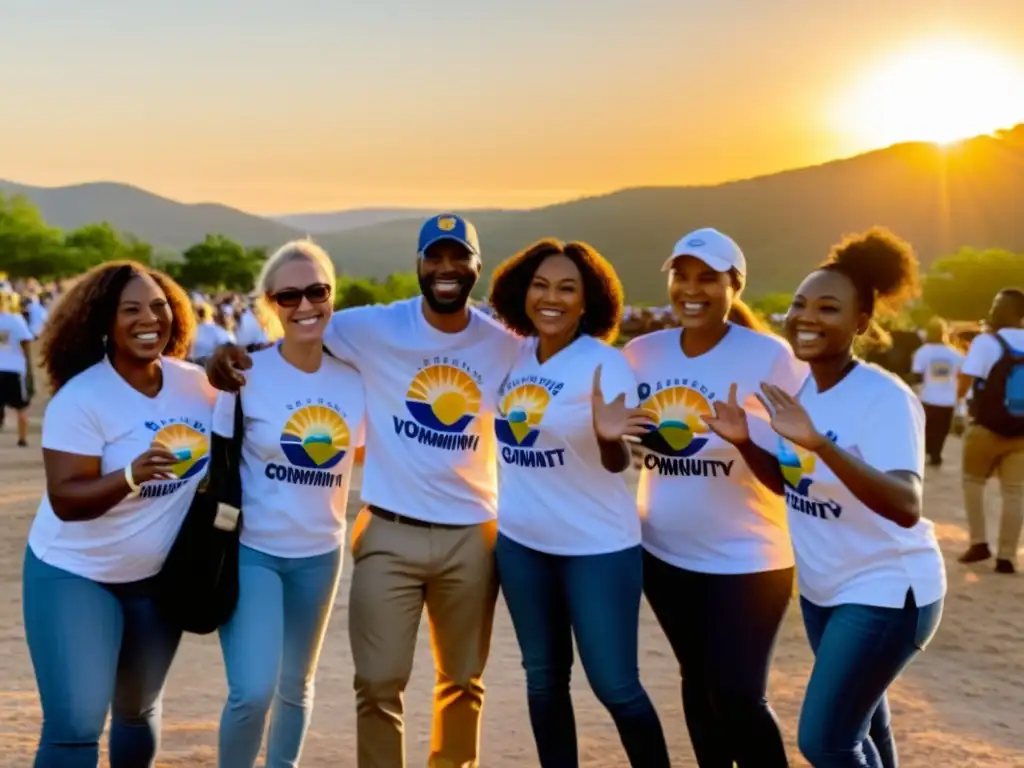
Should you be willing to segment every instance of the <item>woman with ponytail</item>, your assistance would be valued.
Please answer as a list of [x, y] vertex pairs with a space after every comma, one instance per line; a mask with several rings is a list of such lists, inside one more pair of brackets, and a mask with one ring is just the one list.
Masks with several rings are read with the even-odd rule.
[[736, 445], [761, 482], [785, 498], [796, 559], [802, 613], [815, 660], [800, 719], [798, 739], [801, 752], [815, 768], [895, 768], [897, 761], [886, 697], [887, 688], [930, 641], [940, 621], [946, 586], [944, 565], [931, 522], [922, 516], [924, 463], [924, 413], [918, 398], [898, 377], [855, 358], [852, 347], [857, 336], [876, 333], [875, 310], [895, 309], [917, 290], [917, 261], [910, 246], [882, 228], [842, 241], [822, 266], [811, 273], [798, 288], [786, 319], [786, 333], [799, 359], [809, 364], [811, 375], [795, 396], [766, 381], [761, 392], [778, 439], [773, 452], [756, 443], [746, 407], [738, 400], [735, 384], [707, 422], [717, 434]]
[[[711, 403], [725, 396], [731, 385], [738, 388], [738, 399], [756, 409], [760, 383], [767, 380], [785, 392], [795, 392], [806, 374], [786, 343], [769, 332], [739, 298], [746, 276], [746, 258], [735, 242], [715, 229], [700, 229], [681, 238], [663, 268], [668, 274], [668, 294], [681, 326], [637, 338], [624, 348], [638, 382], [638, 398], [656, 426], [642, 440], [643, 453], [638, 505], [642, 521], [645, 594], [680, 663], [685, 719], [699, 767], [782, 768], [789, 765], [779, 727], [765, 695], [777, 635], [793, 593], [793, 556], [787, 529], [785, 503], [747, 468], [738, 449], [709, 431], [703, 419], [712, 414]], [[756, 416], [755, 440], [767, 448], [773, 444], [766, 411]]]

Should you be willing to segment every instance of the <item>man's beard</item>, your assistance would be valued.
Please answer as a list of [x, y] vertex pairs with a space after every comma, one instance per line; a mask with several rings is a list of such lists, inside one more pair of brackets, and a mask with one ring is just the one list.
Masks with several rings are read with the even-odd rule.
[[472, 291], [475, 286], [477, 279], [476, 275], [462, 275], [443, 278], [447, 280], [455, 280], [459, 285], [459, 291], [450, 299], [442, 301], [437, 298], [433, 290], [434, 281], [438, 280], [436, 275], [426, 275], [418, 274], [418, 280], [422, 294], [430, 309], [439, 314], [452, 314], [460, 312], [466, 307]]

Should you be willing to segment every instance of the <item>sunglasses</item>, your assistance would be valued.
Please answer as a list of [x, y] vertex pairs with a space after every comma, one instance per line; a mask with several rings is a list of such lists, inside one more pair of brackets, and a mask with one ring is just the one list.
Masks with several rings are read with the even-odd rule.
[[330, 298], [332, 291], [330, 284], [316, 283], [302, 289], [292, 288], [284, 289], [270, 296], [280, 307], [291, 308], [299, 306], [305, 297], [312, 304], [320, 304], [325, 302]]

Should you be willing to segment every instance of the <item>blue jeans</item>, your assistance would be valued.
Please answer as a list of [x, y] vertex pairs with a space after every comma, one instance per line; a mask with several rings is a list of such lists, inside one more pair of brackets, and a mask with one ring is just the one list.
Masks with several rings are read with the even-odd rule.
[[224, 768], [253, 768], [261, 747], [268, 709], [274, 700], [267, 750], [266, 768], [291, 768], [297, 766], [313, 707], [315, 671], [341, 573], [342, 556], [340, 548], [325, 554], [306, 558], [277, 558], [242, 545], [239, 558], [239, 599], [233, 618], [219, 630], [229, 692], [221, 717], [219, 736], [219, 767]]
[[851, 604], [823, 608], [801, 597], [805, 627], [815, 660], [799, 721], [798, 742], [801, 753], [816, 768], [897, 768], [898, 760], [892, 734], [886, 690], [933, 637], [940, 622], [943, 600], [918, 608], [910, 590], [904, 608], [897, 609]]
[[668, 751], [659, 718], [638, 677], [638, 628], [642, 581], [642, 554], [639, 546], [609, 554], [589, 556], [553, 556], [529, 549], [499, 534], [496, 551], [499, 578], [523, 658], [526, 675], [528, 708], [541, 768], [576, 768], [578, 761], [576, 730], [569, 683], [573, 664], [573, 634], [580, 653], [582, 665], [595, 695], [611, 714], [632, 767], [668, 768]]
[[152, 599], [152, 580], [118, 585], [103, 585], [41, 562], [29, 548], [26, 552], [23, 570], [23, 609], [25, 633], [39, 691], [43, 716], [42, 731], [34, 768], [96, 768], [99, 760], [99, 741], [110, 709], [109, 754], [111, 768], [152, 768], [159, 743], [162, 690], [182, 633], [162, 619]]

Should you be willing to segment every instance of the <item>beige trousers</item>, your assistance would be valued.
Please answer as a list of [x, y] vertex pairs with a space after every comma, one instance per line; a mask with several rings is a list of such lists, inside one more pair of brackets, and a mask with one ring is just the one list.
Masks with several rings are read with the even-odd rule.
[[436, 673], [431, 746], [428, 768], [477, 768], [484, 689], [481, 678], [487, 659], [498, 587], [494, 563], [495, 522], [465, 527], [418, 526], [381, 518], [365, 508], [358, 515], [352, 533], [353, 572], [349, 605], [349, 633], [354, 662], [357, 711], [357, 768], [405, 768], [403, 697], [412, 669], [416, 640], [424, 606], [427, 612]]
[[1016, 555], [1024, 522], [1024, 438], [1005, 438], [975, 423], [966, 429], [963, 440], [963, 493], [971, 544], [988, 544], [984, 497], [986, 481], [994, 474], [998, 474], [1002, 499], [1002, 509], [996, 557], [1016, 563]]

